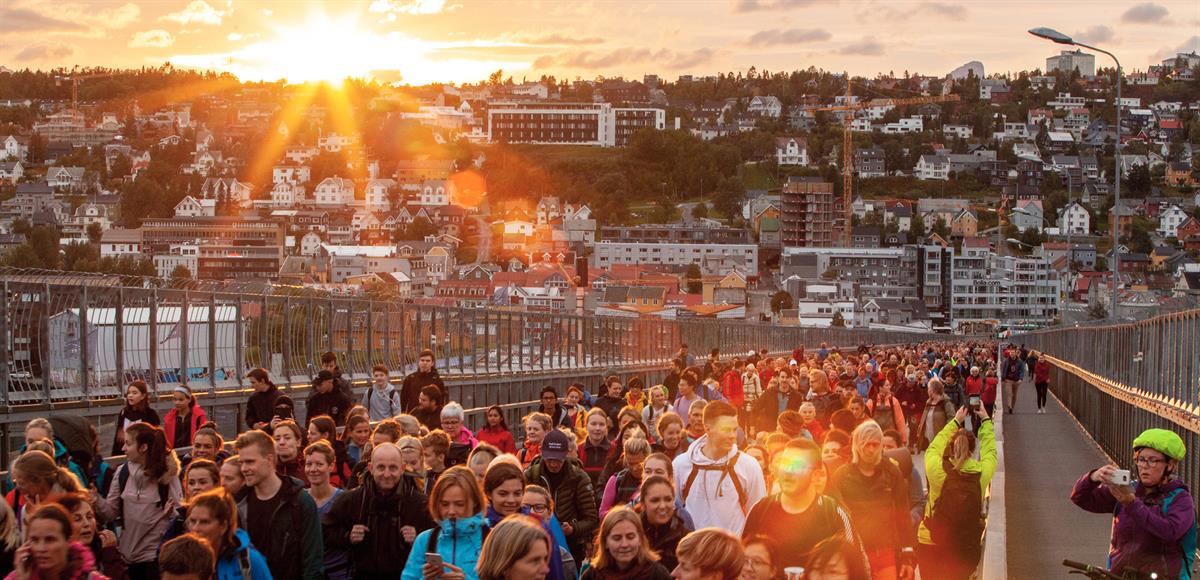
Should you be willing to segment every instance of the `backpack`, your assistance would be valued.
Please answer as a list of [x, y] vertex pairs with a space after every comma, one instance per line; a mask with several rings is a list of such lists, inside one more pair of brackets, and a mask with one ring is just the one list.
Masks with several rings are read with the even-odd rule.
[[464, 465], [472, 449], [469, 444], [458, 442], [453, 442], [450, 446], [446, 455], [445, 464], [447, 469], [459, 465]]
[[[712, 464], [696, 465], [694, 464], [681, 493], [681, 497], [682, 501], [686, 502], [693, 484], [697, 476], [700, 471], [718, 471], [729, 477], [733, 485], [738, 496], [739, 505], [744, 515], [748, 513], [746, 493], [735, 471], [735, 465], [737, 460], [740, 456], [740, 452], [723, 464], [718, 465]], [[717, 481], [719, 486], [720, 480]]]
[[924, 522], [935, 545], [943, 546], [953, 549], [956, 553], [969, 557], [974, 554], [976, 559], [981, 549], [980, 540], [984, 530], [983, 506], [980, 473], [963, 473], [955, 470], [948, 459], [943, 459], [943, 469], [946, 475], [941, 491], [930, 516], [926, 517]]
[[[130, 475], [128, 464], [123, 464], [118, 473], [119, 497], [122, 495], [127, 485]], [[157, 486], [159, 499], [156, 505], [160, 508], [164, 507], [169, 495], [169, 485], [160, 482]]]
[[[1182, 551], [1183, 565], [1179, 575], [1180, 580], [1191, 580], [1192, 572], [1198, 546], [1198, 524], [1194, 521], [1179, 542], [1180, 547]], [[1167, 494], [1162, 501], [1162, 514], [1166, 515], [1171, 504], [1178, 494], [1183, 491], [1183, 488], [1176, 488]], [[1114, 509], [1114, 517], [1119, 514], [1121, 505], [1118, 501]], [[1110, 556], [1106, 565], [1111, 568], [1113, 564]]]
[[[399, 414], [402, 407], [400, 401], [398, 400], [399, 396], [399, 391], [394, 389], [391, 396], [388, 397], [389, 407], [395, 412], [391, 413], [394, 416]], [[376, 395], [374, 386], [369, 386], [368, 389], [369, 396], [368, 403], [370, 403]]]

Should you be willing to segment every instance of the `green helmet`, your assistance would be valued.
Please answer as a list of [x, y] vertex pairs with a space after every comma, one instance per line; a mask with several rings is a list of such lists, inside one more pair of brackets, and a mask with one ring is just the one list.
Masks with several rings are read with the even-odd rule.
[[1132, 446], [1135, 451], [1141, 448], [1149, 448], [1162, 453], [1169, 458], [1181, 461], [1186, 453], [1186, 447], [1181, 437], [1171, 430], [1152, 428], [1144, 431], [1133, 441]]

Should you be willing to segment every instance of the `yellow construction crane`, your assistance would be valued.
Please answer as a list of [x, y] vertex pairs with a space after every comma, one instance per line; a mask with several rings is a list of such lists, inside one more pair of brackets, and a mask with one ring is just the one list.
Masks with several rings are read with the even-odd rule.
[[60, 87], [63, 82], [71, 82], [71, 97], [72, 105], [71, 109], [73, 113], [78, 113], [78, 86], [80, 81], [93, 78], [109, 77], [114, 76], [114, 72], [101, 72], [78, 74], [78, 65], [72, 68], [71, 73], [66, 75], [55, 75], [55, 85]]
[[853, 144], [851, 127], [855, 112], [869, 107], [885, 105], [900, 106], [959, 101], [959, 97], [955, 95], [925, 97], [877, 99], [870, 104], [852, 102], [851, 82], [849, 73], [844, 73], [846, 78], [846, 104], [808, 109], [812, 111], [838, 111], [843, 112], [844, 133], [843, 138], [843, 161], [842, 165], [843, 181], [843, 207], [844, 215], [843, 244], [847, 247], [851, 246], [853, 185]]

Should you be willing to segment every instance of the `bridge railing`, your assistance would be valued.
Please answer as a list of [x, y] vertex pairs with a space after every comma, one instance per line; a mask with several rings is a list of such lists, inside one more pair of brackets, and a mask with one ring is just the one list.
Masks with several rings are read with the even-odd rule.
[[448, 379], [587, 371], [665, 364], [685, 342], [698, 357], [714, 346], [731, 355], [765, 347], [781, 351], [793, 345], [906, 343], [946, 337], [941, 335], [876, 330], [816, 329], [714, 319], [633, 318], [519, 310], [507, 305], [466, 308], [333, 295], [289, 287], [265, 286], [252, 291], [245, 287], [180, 285], [161, 280], [98, 276], [65, 277], [0, 271], [0, 341], [0, 407], [117, 398], [131, 380], [143, 380], [156, 392], [168, 392], [176, 385], [185, 385], [200, 394], [245, 390], [244, 376], [251, 368], [264, 367], [278, 384], [304, 384], [319, 371], [321, 353], [334, 352], [344, 374], [352, 380], [367, 380], [374, 365], [384, 364], [395, 379], [414, 370], [421, 350], [433, 349], [440, 373]]
[[1050, 388], [1103, 450], [1124, 466], [1130, 468], [1131, 441], [1145, 429], [1154, 427], [1172, 429], [1181, 435], [1189, 451], [1178, 473], [1190, 485], [1200, 480], [1200, 341], [1200, 309], [1163, 315], [1134, 323], [1048, 330], [1019, 336], [1013, 340], [1046, 354], [1053, 365]]

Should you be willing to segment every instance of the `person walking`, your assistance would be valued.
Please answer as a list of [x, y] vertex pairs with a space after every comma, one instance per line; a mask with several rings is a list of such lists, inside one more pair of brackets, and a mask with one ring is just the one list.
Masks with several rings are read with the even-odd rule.
[[150, 405], [150, 396], [146, 383], [140, 380], [136, 380], [129, 383], [125, 392], [125, 404], [116, 418], [116, 427], [112, 448], [112, 455], [123, 455], [124, 439], [128, 427], [136, 423], [144, 423], [158, 427], [161, 423], [158, 413]]
[[693, 531], [693, 527], [685, 523], [678, 509], [673, 479], [668, 475], [654, 475], [643, 479], [641, 487], [638, 508], [641, 514], [641, 523], [651, 547], [660, 555], [662, 564], [670, 570], [674, 569], [678, 562], [675, 555], [678, 543], [687, 534]]
[[193, 497], [188, 501], [187, 526], [189, 531], [207, 540], [216, 557], [214, 580], [271, 580], [272, 576], [266, 559], [259, 550], [252, 546], [247, 532], [238, 525], [236, 502], [232, 494], [222, 488], [216, 488]]
[[187, 386], [177, 385], [172, 393], [173, 407], [163, 418], [163, 427], [168, 445], [172, 448], [178, 448], [191, 446], [197, 430], [207, 423], [207, 417], [203, 409], [199, 406], [193, 393]]
[[[451, 575], [473, 580], [478, 578], [477, 567], [487, 525], [484, 515], [485, 503], [482, 489], [471, 470], [464, 466], [456, 466], [449, 469], [438, 478], [429, 496], [429, 513], [437, 523], [436, 527], [420, 532], [413, 542], [401, 575], [401, 580], [419, 580], [423, 578], [437, 578]], [[428, 554], [437, 554], [441, 557], [437, 563], [430, 562]]]
[[1034, 384], [1037, 396], [1037, 413], [1044, 414], [1047, 401], [1049, 376], [1051, 369], [1051, 365], [1041, 353], [1035, 351], [1030, 358], [1036, 360], [1033, 366], [1033, 370]]
[[627, 507], [621, 506], [610, 511], [604, 518], [594, 543], [593, 554], [589, 567], [582, 573], [580, 580], [669, 580], [672, 575], [660, 561], [660, 556], [651, 548], [637, 512]]
[[927, 391], [928, 398], [918, 426], [916, 442], [919, 451], [923, 451], [927, 449], [935, 437], [940, 433], [956, 412], [954, 404], [945, 397], [942, 380], [932, 377], [928, 382]]
[[402, 412], [402, 408], [399, 392], [389, 380], [390, 371], [386, 365], [378, 364], [372, 368], [372, 383], [363, 394], [361, 405], [367, 409], [370, 421], [376, 422], [394, 417]]
[[[996, 470], [998, 456], [992, 421], [981, 406], [973, 407], [964, 406], [960, 408], [929, 445], [924, 457], [926, 474], [929, 484], [929, 495], [924, 517], [919, 527], [917, 553], [921, 577], [951, 580], [967, 580], [976, 569], [982, 552], [983, 516], [983, 497]], [[974, 413], [978, 423], [979, 459], [974, 459], [974, 439], [964, 427], [968, 412]]]
[[756, 460], [737, 449], [737, 411], [731, 404], [715, 400], [705, 407], [702, 420], [705, 427], [705, 434], [688, 448], [687, 452], [675, 458], [673, 464], [677, 484], [681, 498], [695, 522], [697, 528], [718, 527], [740, 536], [749, 509], [766, 495], [764, 475]]
[[247, 404], [245, 421], [247, 426], [252, 429], [266, 429], [275, 415], [276, 401], [282, 394], [276, 385], [270, 380], [268, 372], [262, 368], [256, 368], [248, 372], [246, 377], [254, 391], [250, 396]]
[[1153, 573], [1165, 578], [1190, 578], [1197, 542], [1197, 527], [1194, 500], [1185, 484], [1179, 478], [1180, 465], [1186, 454], [1186, 447], [1181, 437], [1172, 431], [1154, 428], [1144, 431], [1132, 442], [1134, 471], [1133, 481], [1127, 483], [1117, 478], [1118, 465], [1109, 464], [1086, 473], [1077, 481], [1071, 493], [1071, 501], [1086, 511], [1111, 515], [1113, 519], [1108, 564], [1115, 576], [1135, 569], [1143, 578]]
[[554, 511], [561, 525], [570, 550], [576, 562], [583, 562], [587, 546], [598, 523], [598, 510], [590, 476], [585, 473], [577, 460], [568, 458], [569, 443], [566, 434], [556, 428], [545, 435], [540, 447], [540, 454], [525, 471], [526, 481], [544, 487], [555, 497]]
[[1010, 349], [1005, 357], [1000, 361], [999, 372], [1005, 394], [1009, 415], [1014, 412], [1019, 384], [1026, 378], [1027, 366], [1026, 362], [1018, 358], [1018, 350]]
[[333, 372], [326, 370], [321, 370], [313, 381], [313, 391], [306, 401], [306, 415], [304, 424], [305, 428], [313, 417], [324, 415], [331, 417], [337, 426], [344, 426], [347, 415], [352, 405], [352, 400], [346, 396], [344, 392], [336, 387], [336, 376]]
[[433, 351], [425, 348], [418, 356], [418, 369], [405, 377], [401, 387], [401, 399], [402, 409], [404, 413], [412, 414], [419, 404], [418, 398], [423, 388], [430, 385], [436, 385], [442, 394], [439, 400], [445, 400], [446, 387], [437, 370]]

